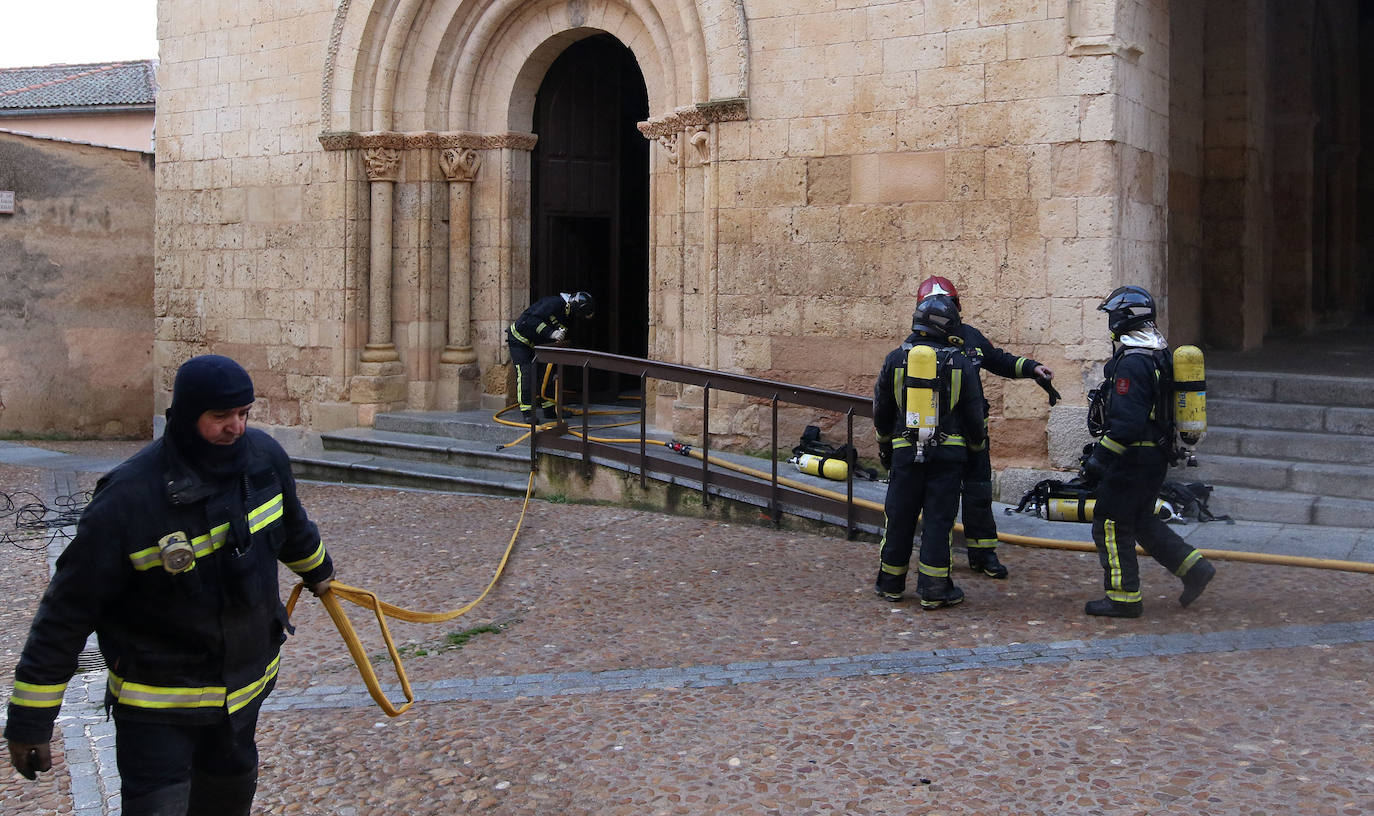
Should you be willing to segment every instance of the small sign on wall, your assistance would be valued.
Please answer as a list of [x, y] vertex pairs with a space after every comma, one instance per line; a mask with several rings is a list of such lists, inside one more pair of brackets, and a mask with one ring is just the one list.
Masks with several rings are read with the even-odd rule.
[[15, 208], [15, 191], [0, 190], [0, 214], [14, 214]]

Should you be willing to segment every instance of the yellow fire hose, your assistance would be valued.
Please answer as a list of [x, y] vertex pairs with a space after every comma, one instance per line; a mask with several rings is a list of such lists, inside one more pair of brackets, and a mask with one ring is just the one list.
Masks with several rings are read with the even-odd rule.
[[[498, 581], [510, 558], [533, 492], [535, 472], [531, 471], [519, 519], [490, 582], [477, 598], [457, 609], [435, 613], [414, 611], [382, 601], [373, 592], [336, 581], [320, 598], [342, 637], [372, 698], [388, 716], [396, 717], [408, 710], [414, 702], [414, 696], [387, 624], [387, 617], [414, 623], [436, 623], [451, 620], [468, 612], [484, 599]], [[375, 616], [406, 701], [398, 707], [388, 699], [352, 624], [342, 607], [341, 600], [369, 609]], [[1374, 574], [1374, 563], [1200, 548], [1200, 553], [1208, 559], [1268, 565], [1301, 567]], [[1094, 543], [1000, 533], [997, 540], [1005, 543], [1037, 548], [1096, 553]], [[779, 475], [778, 483], [814, 495], [845, 501], [848, 496]], [[719, 459], [710, 459], [711, 464], [770, 481], [773, 474]], [[609, 444], [640, 444], [639, 438], [607, 438], [587, 435], [586, 440]], [[301, 582], [293, 588], [286, 606], [289, 616], [305, 587]], [[501, 419], [501, 414], [517, 406], [511, 404], [495, 414], [492, 419], [508, 426], [529, 428], [526, 424]], [[883, 504], [855, 497], [854, 505], [883, 512]], [[689, 448], [682, 454], [701, 460], [710, 458], [697, 450]], [[598, 429], [634, 424], [627, 422], [598, 425]], [[501, 447], [511, 447], [529, 436], [528, 430], [520, 438]], [[659, 440], [643, 440], [647, 444], [666, 446], [670, 443]], [[588, 414], [611, 415], [625, 413], [615, 411], [595, 411]], [[541, 394], [549, 379], [550, 366], [541, 385]], [[961, 533], [964, 526], [956, 521], [954, 529]], [[570, 429], [569, 433], [579, 438], [584, 435]], [[1138, 545], [1137, 554], [1147, 554]]]
[[[457, 609], [435, 613], [414, 611], [382, 601], [373, 592], [336, 581], [331, 582], [331, 588], [319, 597], [342, 636], [372, 698], [389, 717], [396, 717], [408, 710], [414, 702], [412, 690], [387, 624], [387, 617], [414, 623], [438, 623], [454, 619], [468, 612], [484, 599], [498, 581], [511, 555], [533, 491], [535, 473], [531, 470], [526, 494], [519, 519], [490, 582], [477, 598]], [[387, 698], [357, 634], [341, 604], [341, 599], [371, 610], [374, 614], [406, 700], [404, 704], [396, 706]], [[305, 585], [300, 583], [293, 588], [286, 606], [289, 617]]]
[[[1200, 554], [1209, 559], [1271, 565], [1292, 566], [1374, 574], [1374, 563], [1214, 549], [1199, 549]], [[998, 540], [1005, 543], [1038, 548], [1094, 553], [1097, 547], [1091, 542], [1073, 541], [1011, 534], [999, 532]], [[815, 495], [845, 501], [849, 498], [840, 493], [779, 476], [777, 483]], [[772, 474], [719, 459], [710, 459], [712, 464], [766, 480], [772, 481]], [[855, 497], [852, 502], [857, 506], [882, 512], [884, 508], [883, 504]], [[587, 436], [587, 440], [605, 443], [639, 443], [640, 439], [606, 438]], [[684, 454], [700, 460], [706, 457], [698, 451], [690, 449]], [[645, 440], [647, 444], [665, 446], [669, 443], [657, 440]], [[956, 521], [953, 530], [963, 533], [963, 525]], [[1138, 545], [1136, 549], [1138, 554], [1149, 555]], [[581, 439], [581, 433], [570, 429], [571, 434]]]

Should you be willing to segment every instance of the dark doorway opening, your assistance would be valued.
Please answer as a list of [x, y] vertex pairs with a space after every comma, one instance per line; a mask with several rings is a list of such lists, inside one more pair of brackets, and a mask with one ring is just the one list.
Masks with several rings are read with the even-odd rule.
[[[631, 51], [610, 35], [595, 35], [569, 46], [551, 65], [537, 93], [533, 126], [539, 138], [531, 159], [531, 301], [558, 292], [588, 291], [596, 300], [596, 317], [590, 323], [577, 326], [572, 345], [632, 356], [648, 356], [648, 143], [635, 126], [648, 116], [647, 86]], [[593, 372], [591, 399], [602, 400], [638, 386], [637, 380], [605, 372]], [[570, 377], [564, 388], [581, 391], [581, 377]]]

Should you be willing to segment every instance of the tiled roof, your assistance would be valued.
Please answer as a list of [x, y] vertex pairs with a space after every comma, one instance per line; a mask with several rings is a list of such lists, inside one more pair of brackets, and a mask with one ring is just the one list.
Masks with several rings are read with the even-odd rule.
[[141, 61], [11, 68], [0, 68], [0, 111], [33, 110], [58, 110], [66, 108], [149, 106], [155, 102], [156, 84], [154, 60]]

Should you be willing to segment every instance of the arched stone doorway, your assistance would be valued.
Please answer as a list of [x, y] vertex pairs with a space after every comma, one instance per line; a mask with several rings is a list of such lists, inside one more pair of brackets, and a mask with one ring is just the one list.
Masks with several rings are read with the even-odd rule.
[[[553, 286], [552, 272], [534, 265], [533, 155], [539, 140], [534, 122], [537, 95], [556, 59], [581, 41], [608, 36], [632, 53], [647, 100], [637, 123], [642, 153], [630, 162], [649, 169], [640, 211], [647, 225], [639, 247], [616, 240], [622, 271], [611, 287], [618, 314], [600, 327], [611, 334], [593, 341], [616, 350], [697, 363], [714, 364], [715, 275], [713, 194], [718, 124], [748, 118], [749, 30], [742, 0], [494, 0], [477, 4], [451, 0], [339, 0], [322, 87], [323, 147], [340, 153], [348, 190], [344, 197], [345, 313], [341, 354], [348, 398], [363, 425], [380, 410], [469, 407], [505, 398], [508, 362], [503, 332], [538, 287]], [[585, 238], [584, 224], [565, 223], [565, 239]], [[689, 240], [687, 226], [705, 222], [704, 233]], [[642, 270], [637, 279], [622, 272], [631, 265]], [[647, 301], [641, 308], [625, 309], [630, 301]]]
[[[601, 34], [574, 43], [552, 62], [535, 98], [534, 131], [539, 138], [531, 155], [531, 208], [530, 301], [552, 293], [586, 290], [598, 300], [597, 318], [578, 333], [576, 345], [631, 356], [647, 354], [648, 309], [648, 220], [649, 144], [635, 126], [649, 114], [644, 80], [632, 53], [612, 36]], [[597, 390], [613, 389], [619, 384], [608, 378], [595, 384]]]

